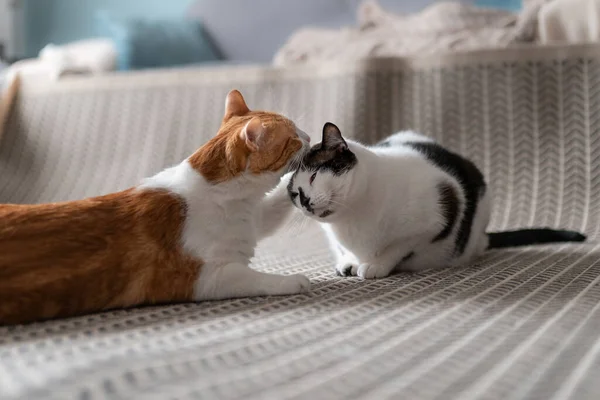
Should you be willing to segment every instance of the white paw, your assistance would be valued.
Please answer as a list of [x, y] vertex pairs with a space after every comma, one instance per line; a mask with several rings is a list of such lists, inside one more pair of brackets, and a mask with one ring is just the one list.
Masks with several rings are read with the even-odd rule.
[[297, 294], [302, 293], [309, 291], [311, 286], [310, 281], [306, 276], [299, 274], [294, 274], [296, 275], [283, 276], [279, 287], [278, 294], [285, 295]]
[[336, 274], [339, 276], [356, 276], [359, 266], [358, 262], [356, 262], [347, 260], [336, 264], [335, 268], [336, 270]]
[[386, 268], [382, 266], [377, 264], [367, 263], [362, 263], [358, 268], [358, 276], [364, 279], [368, 279], [383, 278], [388, 276], [390, 271]]

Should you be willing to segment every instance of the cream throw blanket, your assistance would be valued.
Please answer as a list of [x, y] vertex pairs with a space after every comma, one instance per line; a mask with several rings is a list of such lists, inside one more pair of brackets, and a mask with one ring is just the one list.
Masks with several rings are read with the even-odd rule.
[[528, 0], [520, 13], [478, 7], [458, 2], [438, 2], [413, 15], [401, 15], [390, 13], [382, 9], [376, 0], [365, 0], [359, 8], [357, 17], [359, 26], [340, 29], [303, 28], [294, 34], [275, 56], [274, 61], [275, 65], [292, 65], [335, 60], [348, 61], [372, 57], [399, 57], [423, 55], [434, 55], [448, 52], [498, 48], [552, 41], [566, 41], [571, 42], [594, 41], [598, 39], [598, 17], [600, 0]]
[[595, 42], [600, 39], [600, 0], [553, 0], [543, 6], [539, 13], [539, 20], [538, 35], [540, 43], [563, 42], [574, 43]]

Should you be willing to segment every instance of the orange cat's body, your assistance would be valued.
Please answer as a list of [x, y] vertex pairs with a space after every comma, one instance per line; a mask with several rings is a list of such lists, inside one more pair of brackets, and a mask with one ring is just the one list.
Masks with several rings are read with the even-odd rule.
[[188, 301], [192, 299], [193, 283], [198, 277], [201, 263], [182, 253], [177, 241], [181, 234], [185, 208], [180, 199], [168, 192], [130, 189], [119, 193], [80, 201], [39, 205], [0, 205], [0, 322], [15, 323], [31, 319], [43, 319], [80, 314], [89, 311], [175, 301]]
[[[194, 254], [196, 248], [202, 248], [201, 242], [186, 250], [182, 243], [191, 241], [185, 235], [196, 237], [203, 227], [186, 222], [193, 204], [174, 191], [141, 185], [118, 193], [77, 201], [37, 205], [0, 205], [0, 325], [21, 323], [139, 305], [179, 302], [246, 294], [243, 290], [226, 290], [232, 281], [220, 282], [214, 278], [214, 270], [231, 266], [227, 262], [220, 263], [206, 251], [206, 257]], [[248, 117], [249, 110], [236, 111], [235, 105], [244, 99], [236, 92], [231, 93], [228, 102], [229, 113], [219, 134], [190, 157], [188, 167], [206, 190], [206, 197], [214, 196], [212, 189], [233, 180], [253, 165], [263, 163], [265, 167], [248, 173], [257, 176], [276, 163], [281, 168], [302, 146], [289, 142], [297, 139], [290, 133], [271, 134], [273, 145], [259, 157], [253, 157], [253, 148], [248, 149], [245, 141], [257, 139], [250, 136], [252, 127]], [[215, 285], [224, 287], [223, 294], [199, 293], [198, 284], [205, 259], [209, 261], [210, 271], [206, 271], [204, 279], [215, 279]], [[254, 271], [236, 266], [244, 274], [261, 274]], [[246, 290], [249, 296], [262, 290]], [[280, 163], [283, 154], [287, 159]], [[264, 139], [270, 138], [263, 132]]]

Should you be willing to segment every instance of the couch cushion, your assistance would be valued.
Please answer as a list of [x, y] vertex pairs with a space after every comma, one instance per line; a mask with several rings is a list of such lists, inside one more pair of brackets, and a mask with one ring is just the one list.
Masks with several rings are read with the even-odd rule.
[[167, 20], [154, 20], [132, 19], [121, 20], [113, 18], [108, 14], [101, 12], [96, 16], [97, 28], [97, 34], [102, 37], [110, 38], [114, 41], [118, 54], [118, 69], [125, 70], [153, 68], [219, 61], [221, 57], [205, 31], [201, 20], [187, 20], [183, 18]]

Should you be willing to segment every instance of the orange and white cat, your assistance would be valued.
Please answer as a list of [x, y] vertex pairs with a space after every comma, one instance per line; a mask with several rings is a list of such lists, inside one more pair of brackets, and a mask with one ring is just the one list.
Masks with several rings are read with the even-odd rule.
[[121, 192], [78, 201], [36, 205], [0, 205], [0, 324], [15, 324], [140, 305], [209, 300], [262, 295], [284, 295], [300, 293], [309, 289], [310, 281], [303, 275], [276, 275], [259, 272], [249, 267], [257, 241], [273, 232], [291, 210], [285, 183], [280, 178], [301, 159], [308, 149], [310, 139], [290, 120], [279, 114], [249, 110], [241, 94], [234, 90], [227, 95], [225, 115], [218, 133], [184, 162], [143, 181], [140, 185]]

